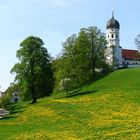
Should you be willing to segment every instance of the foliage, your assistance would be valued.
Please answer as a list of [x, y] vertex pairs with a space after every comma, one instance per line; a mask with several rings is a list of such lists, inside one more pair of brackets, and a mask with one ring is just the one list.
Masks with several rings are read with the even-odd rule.
[[17, 52], [17, 57], [19, 60], [19, 62], [15, 64], [11, 71], [11, 72], [16, 74], [15, 80], [18, 84], [21, 92], [25, 95], [29, 94], [30, 93], [34, 102], [36, 102], [36, 98], [38, 97], [49, 96], [52, 91], [53, 87], [53, 73], [51, 67], [51, 58], [48, 53], [46, 48], [42, 46], [44, 45], [44, 43], [40, 38], [31, 36], [22, 41], [20, 45], [20, 49]]
[[[106, 41], [104, 33], [103, 33], [96, 27], [89, 27], [87, 28], [82, 28], [80, 31], [78, 35], [73, 34], [72, 36], [68, 37], [66, 41], [63, 44], [63, 49], [61, 55], [53, 62], [53, 66], [55, 78], [56, 83], [55, 84], [56, 90], [58, 86], [59, 88], [59, 84], [62, 78], [63, 79], [64, 79], [68, 77], [73, 81], [73, 88], [76, 88], [81, 86], [92, 80], [95, 80], [96, 78], [96, 74], [95, 69], [97, 68], [101, 69], [102, 68], [106, 65], [104, 53], [105, 49]], [[86, 73], [86, 77], [85, 75]]]
[[68, 98], [64, 98], [64, 97], [60, 99], [52, 97], [39, 99], [38, 104], [29, 106], [29, 102], [23, 102], [15, 105], [12, 107], [16, 110], [6, 118], [0, 121], [0, 139], [5, 140], [22, 140], [20, 139], [29, 140], [66, 140], [105, 140], [111, 140], [116, 139], [123, 140], [127, 139], [136, 140], [140, 140], [140, 123], [139, 119], [140, 113], [140, 88], [139, 84], [140, 78], [140, 68], [132, 68], [128, 69], [117, 70], [111, 73], [102, 79], [99, 80], [86, 87], [80, 91], [72, 95]]
[[10, 86], [8, 88], [5, 92], [7, 94], [13, 95], [11, 94], [17, 92], [19, 93], [20, 92], [19, 85], [16, 83], [10, 83]]
[[9, 104], [10, 106], [11, 102], [11, 96], [12, 98], [11, 94], [6, 94], [1, 97], [0, 98], [0, 108], [7, 108]]
[[60, 83], [60, 90], [62, 91], [66, 91], [67, 93], [68, 95], [68, 93], [72, 88], [72, 82], [70, 78], [64, 78], [66, 79], [62, 79]]
[[102, 66], [105, 62], [105, 47], [107, 43], [106, 41], [105, 34], [101, 32], [101, 30], [96, 27], [87, 27], [89, 28], [85, 28], [81, 29], [81, 33], [82, 31], [86, 36], [87, 40], [87, 44], [86, 42], [87, 46], [86, 44], [85, 47], [88, 47], [88, 52], [87, 52], [90, 58], [89, 60], [91, 61], [91, 65], [90, 65], [91, 67], [90, 68], [92, 72], [92, 76], [95, 81], [96, 77], [96, 74], [95, 69], [97, 68], [101, 68]]
[[[1, 104], [0, 102], [1, 105], [0, 106], [3, 108], [7, 108], [7, 105], [8, 107], [11, 103], [11, 99], [13, 98], [13, 93], [16, 93], [14, 92], [19, 93], [19, 91], [20, 93], [18, 84], [14, 83], [10, 83], [10, 85], [6, 91], [5, 92], [4, 94], [0, 99]], [[18, 95], [19, 97], [19, 94]]]

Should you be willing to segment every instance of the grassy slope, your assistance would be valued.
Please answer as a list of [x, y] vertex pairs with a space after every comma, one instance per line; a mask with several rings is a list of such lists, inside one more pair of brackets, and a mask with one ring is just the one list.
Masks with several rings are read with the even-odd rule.
[[74, 95], [68, 98], [57, 99], [52, 97], [48, 98], [40, 99], [38, 103], [34, 105], [30, 105], [26, 102], [12, 106], [16, 109], [11, 115], [4, 119], [0, 121], [0, 139], [5, 140], [64, 140], [91, 140], [96, 139], [103, 140], [107, 139], [112, 140], [116, 139], [129, 140], [140, 140], [140, 69], [136, 68], [135, 69], [119, 70], [112, 73], [102, 79], [97, 81], [89, 86], [78, 92]]

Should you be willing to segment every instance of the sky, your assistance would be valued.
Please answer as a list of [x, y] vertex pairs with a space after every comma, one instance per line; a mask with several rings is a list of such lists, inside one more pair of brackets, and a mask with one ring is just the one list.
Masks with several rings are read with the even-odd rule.
[[4, 91], [8, 88], [9, 84], [14, 81], [15, 74], [10, 74], [11, 69], [18, 60], [16, 57], [16, 51], [20, 48], [19, 44], [26, 38], [31, 35], [39, 37], [43, 40], [47, 49], [51, 56], [55, 57], [61, 52], [62, 48], [62, 44], [67, 38], [73, 34], [77, 34], [80, 30], [80, 28], [92, 26], [96, 26], [104, 32], [106, 31], [106, 22], [111, 18], [112, 8], [114, 9], [115, 18], [119, 21], [120, 25], [120, 43], [123, 48], [136, 49], [134, 40], [140, 32], [140, 0], [21, 0], [0, 0], [0, 82], [1, 90]]

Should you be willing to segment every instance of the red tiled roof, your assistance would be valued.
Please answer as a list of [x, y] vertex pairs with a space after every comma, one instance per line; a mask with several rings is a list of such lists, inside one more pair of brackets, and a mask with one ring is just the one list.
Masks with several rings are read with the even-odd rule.
[[135, 60], [140, 60], [140, 52], [139, 54], [138, 50], [134, 50], [122, 49], [122, 55], [124, 59]]

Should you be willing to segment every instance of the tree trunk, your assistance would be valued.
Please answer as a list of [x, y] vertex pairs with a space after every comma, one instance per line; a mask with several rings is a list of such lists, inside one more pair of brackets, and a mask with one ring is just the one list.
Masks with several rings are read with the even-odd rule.
[[91, 49], [92, 61], [92, 69], [93, 79], [95, 82], [96, 78], [96, 74], [95, 70], [96, 66], [96, 61], [97, 61], [95, 57], [96, 53], [95, 51], [96, 45], [95, 47], [95, 42], [93, 41], [94, 39], [93, 35], [91, 35], [91, 43], [92, 47], [91, 45], [92, 51]]
[[36, 103], [37, 102], [36, 97], [32, 97], [32, 103], [30, 104]]
[[98, 60], [95, 59], [94, 48], [92, 51], [92, 69], [93, 79], [95, 82], [96, 78], [96, 74], [95, 70], [96, 66], [96, 61]]
[[95, 67], [95, 63], [93, 62], [92, 70], [93, 78], [94, 82], [96, 79], [96, 74]]
[[31, 72], [31, 87], [30, 91], [31, 89], [32, 100], [32, 104], [38, 102], [36, 101], [36, 97], [35, 84], [35, 79], [34, 66], [34, 61], [32, 60], [30, 60]]

